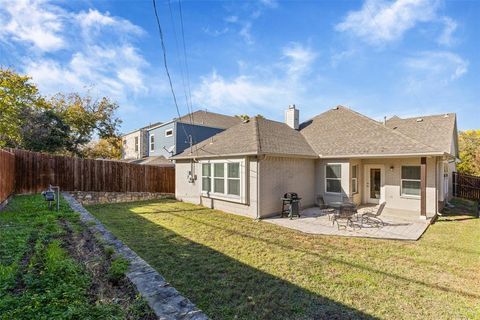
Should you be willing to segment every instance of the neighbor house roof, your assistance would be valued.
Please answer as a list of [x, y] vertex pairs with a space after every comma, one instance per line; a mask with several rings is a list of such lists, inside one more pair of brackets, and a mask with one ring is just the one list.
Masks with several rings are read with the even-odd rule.
[[242, 122], [242, 121], [239, 117], [231, 116], [210, 112], [203, 110], [199, 110], [192, 113], [182, 116], [176, 120], [183, 123], [192, 123], [196, 125], [201, 125], [205, 126], [218, 128], [222, 129], [226, 129], [238, 124]]
[[161, 166], [163, 167], [168, 166], [174, 166], [174, 164], [169, 160], [163, 156], [149, 156], [151, 157], [140, 158], [142, 159], [137, 159], [125, 160], [125, 162], [136, 164], [148, 165]]
[[147, 130], [153, 127], [158, 126], [162, 124], [162, 122], [155, 122], [157, 123], [152, 123], [148, 125], [138, 129], [136, 129], [121, 135], [121, 137], [123, 137], [131, 134], [141, 130]]
[[287, 125], [283, 123], [270, 120], [258, 116], [247, 121], [234, 126], [194, 146], [193, 150], [187, 149], [182, 153], [173, 157], [173, 159], [201, 157], [235, 156], [236, 155], [272, 155], [315, 158], [317, 156], [305, 139], [298, 131], [292, 129]]
[[396, 130], [391, 129], [383, 124], [343, 106], [339, 106], [318, 115], [312, 119], [301, 124], [300, 131], [305, 137], [308, 142], [320, 157], [351, 157], [391, 155], [404, 155], [427, 154], [439, 153], [440, 150], [431, 147]]
[[455, 140], [456, 124], [456, 117], [455, 113], [446, 113], [448, 114], [425, 116], [406, 118], [403, 119], [397, 116], [392, 117], [386, 121], [387, 127], [400, 132], [414, 139], [432, 147], [437, 150], [449, 153], [453, 152], [451, 149], [454, 138]]

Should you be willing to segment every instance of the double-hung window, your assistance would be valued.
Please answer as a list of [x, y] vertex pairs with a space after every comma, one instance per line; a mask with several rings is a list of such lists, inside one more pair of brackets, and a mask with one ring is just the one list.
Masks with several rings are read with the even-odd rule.
[[353, 165], [351, 168], [351, 178], [352, 192], [353, 194], [358, 193], [358, 165]]
[[206, 192], [210, 192], [211, 190], [211, 164], [209, 163], [203, 163], [202, 166], [202, 191]]
[[326, 192], [331, 193], [340, 193], [342, 192], [341, 183], [341, 164], [327, 164], [326, 167], [325, 184], [326, 188]]
[[240, 184], [241, 186], [240, 177], [240, 163], [236, 162], [238, 163], [227, 163], [227, 193], [230, 195], [240, 196]]
[[233, 199], [237, 199], [241, 198], [242, 194], [241, 190], [242, 186], [242, 174], [241, 165], [242, 161], [213, 161], [209, 163], [202, 163], [202, 192], [207, 193], [211, 193], [211, 195]]
[[150, 135], [150, 151], [154, 151], [155, 149], [155, 139], [154, 135]]
[[223, 163], [214, 163], [214, 187], [213, 189], [214, 193], [224, 194], [225, 192], [225, 164]]
[[401, 171], [401, 196], [413, 196], [417, 197], [420, 196], [420, 166], [402, 166]]
[[137, 137], [135, 137], [135, 152], [138, 152], [139, 146], [139, 138]]

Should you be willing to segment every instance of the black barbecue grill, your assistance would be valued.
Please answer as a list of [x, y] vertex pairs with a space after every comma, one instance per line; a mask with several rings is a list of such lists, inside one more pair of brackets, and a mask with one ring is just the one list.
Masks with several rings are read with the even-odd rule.
[[288, 192], [284, 194], [285, 195], [281, 198], [282, 202], [282, 208], [281, 217], [287, 216], [291, 219], [295, 216], [300, 217], [299, 209], [300, 205], [299, 206], [301, 198], [299, 197], [297, 193], [292, 192]]

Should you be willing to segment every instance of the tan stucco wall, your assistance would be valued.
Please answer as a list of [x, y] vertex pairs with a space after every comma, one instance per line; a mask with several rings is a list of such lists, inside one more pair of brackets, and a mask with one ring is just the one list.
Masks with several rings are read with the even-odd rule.
[[310, 159], [275, 157], [267, 157], [260, 162], [260, 213], [261, 217], [269, 216], [280, 213], [281, 209], [281, 202], [280, 198], [287, 192], [296, 192], [302, 198], [301, 203], [301, 208], [312, 207], [315, 203], [315, 159]]
[[[140, 144], [142, 143], [141, 136], [141, 131], [139, 130], [123, 136], [122, 139], [122, 158], [127, 160], [130, 159], [140, 159], [141, 157], [141, 148]], [[139, 147], [137, 153], [135, 150], [135, 137], [138, 137]], [[124, 141], [126, 141], [126, 144], [124, 144]]]
[[[402, 197], [400, 188], [401, 180], [401, 165], [420, 165], [420, 158], [393, 158], [391, 159], [366, 159], [362, 160], [362, 165], [371, 164], [377, 164], [384, 165], [385, 169], [385, 179], [384, 184], [385, 200], [387, 203], [387, 207], [406, 210], [420, 211], [420, 198]], [[436, 190], [435, 186], [436, 164], [434, 156], [427, 158], [427, 195], [426, 204], [428, 213], [435, 213], [436, 209]], [[389, 169], [393, 166], [393, 170]]]
[[[323, 196], [325, 203], [342, 201], [344, 197], [350, 197], [350, 161], [347, 159], [331, 159], [327, 160], [316, 160], [315, 165], [315, 177], [316, 175], [315, 184], [316, 195]], [[325, 187], [325, 164], [341, 164], [341, 169], [342, 175], [341, 177], [342, 193], [339, 194], [335, 193], [327, 193]]]
[[188, 183], [188, 173], [192, 167], [190, 160], [177, 160], [175, 165], [176, 167], [176, 186], [175, 195], [178, 200], [201, 205], [206, 207], [246, 216], [256, 219], [257, 213], [257, 181], [258, 161], [254, 158], [250, 157], [245, 160], [245, 189], [246, 195], [243, 203], [239, 203], [211, 197], [206, 197], [201, 195], [201, 163], [194, 163], [193, 167], [198, 179], [192, 183]]
[[[342, 201], [342, 197], [348, 197], [358, 205], [366, 202], [365, 196], [365, 165], [378, 165], [383, 166], [384, 175], [384, 179], [382, 187], [383, 193], [383, 198], [387, 203], [387, 207], [398, 209], [420, 211], [420, 199], [416, 198], [402, 197], [400, 192], [401, 170], [402, 165], [420, 165], [420, 158], [379, 158], [377, 159], [350, 159], [317, 160], [316, 163], [315, 173], [316, 179], [315, 183], [316, 189], [316, 194], [323, 196], [326, 203], [337, 201]], [[342, 164], [342, 194], [325, 193], [325, 164]], [[436, 209], [436, 200], [435, 175], [438, 175], [438, 168], [434, 157], [427, 158], [427, 213], [435, 213]], [[351, 167], [358, 164], [358, 193], [351, 195]], [[393, 171], [389, 170], [393, 165]]]

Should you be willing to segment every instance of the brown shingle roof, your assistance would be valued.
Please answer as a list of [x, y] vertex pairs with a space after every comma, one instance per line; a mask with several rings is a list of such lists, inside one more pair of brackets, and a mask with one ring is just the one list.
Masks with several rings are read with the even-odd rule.
[[320, 157], [337, 157], [371, 155], [393, 155], [431, 153], [438, 151], [433, 148], [397, 131], [390, 128], [374, 120], [342, 106], [338, 106], [317, 116], [301, 125], [300, 131], [305, 137], [308, 142]]
[[190, 114], [185, 115], [179, 118], [178, 117], [178, 121], [184, 123], [192, 123], [197, 125], [201, 125], [223, 129], [229, 128], [242, 122], [241, 118], [206, 111], [202, 110], [198, 110]]
[[451, 148], [454, 137], [454, 132], [456, 129], [456, 117], [455, 113], [449, 113], [447, 114], [439, 115], [423, 116], [403, 119], [395, 116], [387, 120], [386, 125], [392, 129], [400, 132], [414, 139], [432, 147], [438, 151], [442, 151], [447, 153], [451, 153]]
[[262, 117], [255, 117], [249, 121], [232, 127], [198, 144], [193, 147], [193, 153], [188, 149], [172, 159], [199, 157], [232, 156], [237, 155], [268, 155], [306, 157], [315, 157], [317, 156], [305, 139], [298, 131], [292, 129], [286, 124], [266, 119]]

